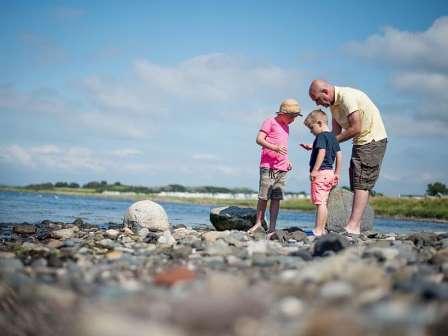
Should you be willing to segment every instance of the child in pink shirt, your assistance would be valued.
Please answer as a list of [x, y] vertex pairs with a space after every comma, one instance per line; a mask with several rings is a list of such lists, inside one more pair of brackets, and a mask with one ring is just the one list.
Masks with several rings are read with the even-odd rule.
[[279, 210], [280, 202], [283, 198], [284, 191], [286, 186], [286, 176], [288, 171], [292, 169], [288, 156], [288, 149], [289, 125], [294, 121], [297, 116], [302, 116], [298, 102], [293, 99], [287, 99], [281, 103], [277, 116], [268, 118], [264, 120], [257, 136], [256, 143], [262, 147], [260, 166], [260, 174], [259, 191], [257, 208], [256, 223], [248, 232], [252, 233], [261, 227], [267, 205], [268, 200], [270, 200], [270, 223], [268, 233], [268, 240], [275, 231], [276, 223]]

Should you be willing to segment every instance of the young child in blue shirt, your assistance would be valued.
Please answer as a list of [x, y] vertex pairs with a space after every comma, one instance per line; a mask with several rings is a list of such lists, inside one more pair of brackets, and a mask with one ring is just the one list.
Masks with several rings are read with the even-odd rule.
[[[312, 150], [310, 160], [311, 199], [316, 206], [316, 215], [315, 226], [313, 233], [316, 237], [327, 233], [325, 227], [328, 214], [327, 204], [329, 193], [339, 182], [342, 162], [342, 156], [339, 144], [334, 134], [329, 132], [327, 114], [321, 110], [314, 110], [305, 118], [304, 123], [316, 137], [312, 145], [308, 144], [301, 144], [302, 147], [308, 150]], [[333, 171], [333, 165], [336, 160], [335, 168]]]

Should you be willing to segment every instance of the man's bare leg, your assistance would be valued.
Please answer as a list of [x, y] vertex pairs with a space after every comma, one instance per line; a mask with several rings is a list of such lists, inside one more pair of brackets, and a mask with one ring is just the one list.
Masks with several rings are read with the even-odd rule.
[[317, 236], [318, 236], [322, 235], [326, 233], [325, 227], [327, 219], [328, 213], [327, 205], [325, 204], [317, 204], [316, 214], [315, 227], [314, 231]]
[[258, 199], [257, 206], [256, 223], [246, 232], [251, 233], [255, 232], [258, 228], [262, 227], [262, 223], [264, 219], [266, 207], [267, 207], [267, 200]]
[[360, 234], [361, 219], [365, 209], [368, 203], [369, 197], [369, 190], [360, 190], [354, 189], [354, 195], [351, 215], [348, 223], [345, 228], [348, 233]]

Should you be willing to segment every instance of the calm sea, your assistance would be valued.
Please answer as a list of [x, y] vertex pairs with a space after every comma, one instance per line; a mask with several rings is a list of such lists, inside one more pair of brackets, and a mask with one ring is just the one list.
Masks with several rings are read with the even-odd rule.
[[[75, 196], [19, 192], [0, 192], [0, 223], [21, 223], [25, 222], [35, 224], [47, 219], [54, 221], [60, 221], [68, 223], [72, 222], [77, 218], [81, 218], [88, 223], [102, 225], [110, 222], [121, 223], [125, 212], [134, 201], [130, 199], [118, 199], [89, 196]], [[209, 218], [210, 209], [215, 205], [202, 205], [167, 202], [159, 202], [165, 209], [172, 224], [184, 224], [189, 227], [203, 224], [210, 225]], [[378, 231], [404, 233], [408, 232], [423, 231], [446, 232], [448, 228], [448, 224], [422, 221], [410, 221], [376, 218], [374, 224], [374, 229]], [[312, 229], [314, 222], [314, 213], [294, 211], [281, 210], [278, 219], [278, 228], [283, 228], [291, 226], [298, 226], [304, 229]]]

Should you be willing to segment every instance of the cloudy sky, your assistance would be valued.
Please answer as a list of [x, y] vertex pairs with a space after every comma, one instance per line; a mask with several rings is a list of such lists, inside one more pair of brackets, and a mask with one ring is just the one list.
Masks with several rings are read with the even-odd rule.
[[[390, 195], [425, 192], [427, 184], [437, 181], [448, 183], [448, 6], [444, 0], [438, 1], [359, 1], [102, 1], [16, 1], [2, 0], [0, 7], [0, 184], [21, 185], [32, 183], [64, 181], [83, 183], [94, 180], [153, 186], [175, 183], [192, 186], [207, 185], [257, 188], [260, 149], [255, 143], [255, 137], [263, 119], [274, 114], [281, 100], [291, 96], [298, 99], [306, 113], [314, 107], [307, 93], [310, 81], [315, 78], [327, 79], [340, 86], [356, 87], [366, 92], [381, 110], [390, 141], [377, 191]], [[289, 151], [294, 168], [290, 175], [288, 189], [292, 191], [308, 190], [308, 154], [298, 147], [299, 143], [312, 141], [313, 137], [299, 119], [291, 125]], [[348, 185], [348, 163], [351, 145], [343, 144], [344, 165], [343, 184]]]

